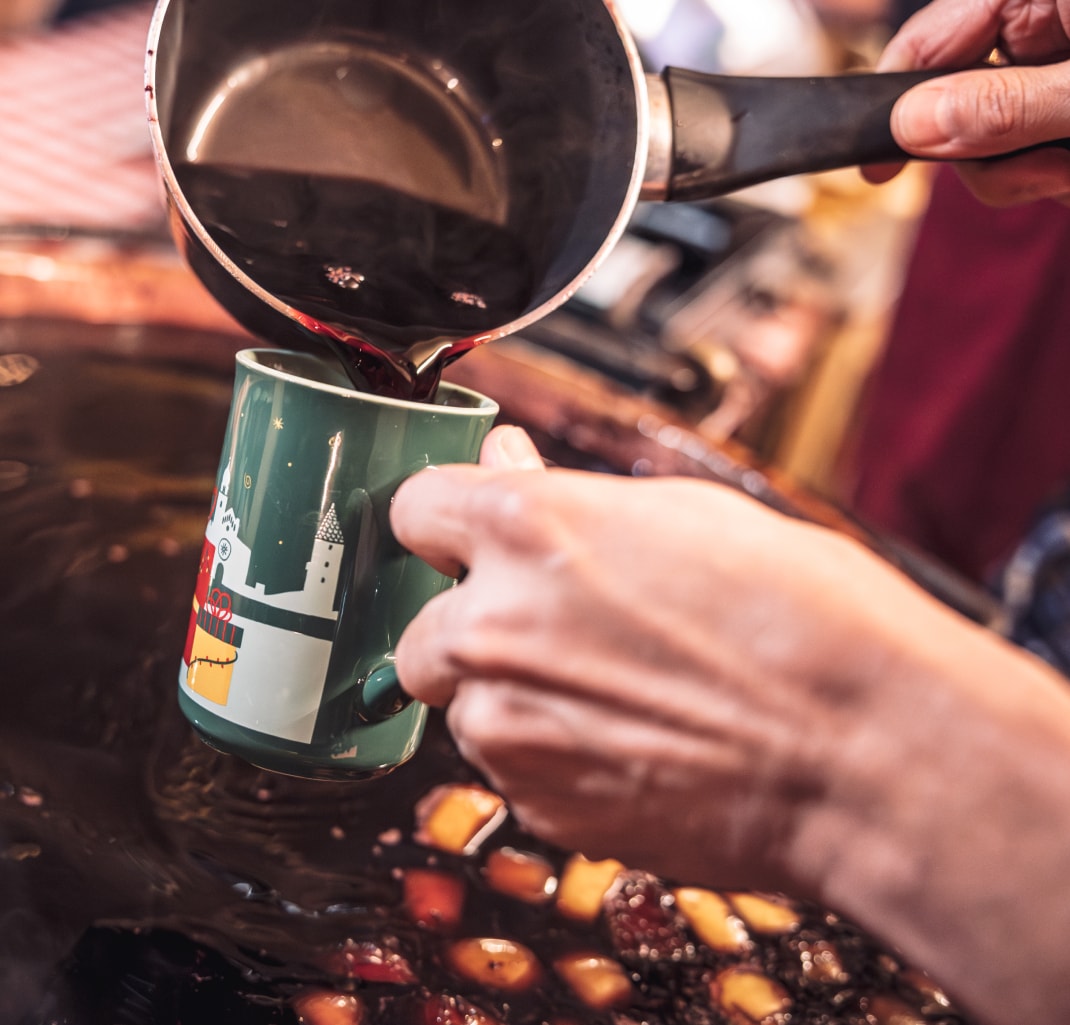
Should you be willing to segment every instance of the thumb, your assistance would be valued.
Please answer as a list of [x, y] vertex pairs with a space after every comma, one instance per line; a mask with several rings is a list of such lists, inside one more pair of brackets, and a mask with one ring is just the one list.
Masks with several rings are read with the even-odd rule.
[[1009, 153], [1070, 135], [1070, 66], [1064, 64], [1041, 67], [1012, 67], [961, 72], [929, 80], [907, 91], [894, 106], [890, 125], [898, 144], [913, 155], [941, 159], [970, 159]]
[[520, 470], [545, 469], [545, 464], [529, 435], [521, 428], [509, 425], [501, 425], [493, 429], [484, 440], [481, 450], [480, 463], [486, 467], [499, 470]]

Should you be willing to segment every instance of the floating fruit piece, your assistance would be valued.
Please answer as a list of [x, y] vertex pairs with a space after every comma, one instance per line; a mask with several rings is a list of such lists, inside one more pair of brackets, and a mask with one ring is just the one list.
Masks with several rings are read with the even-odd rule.
[[360, 942], [349, 940], [326, 961], [325, 968], [334, 974], [350, 978], [359, 978], [366, 982], [409, 985], [419, 981], [407, 959], [395, 949], [369, 941]]
[[577, 853], [571, 857], [563, 870], [556, 894], [556, 908], [562, 914], [574, 920], [591, 922], [595, 920], [601, 912], [606, 894], [624, 868], [623, 864], [615, 860], [590, 861]]
[[711, 999], [731, 1025], [781, 1025], [789, 1020], [792, 1001], [786, 990], [777, 982], [756, 969], [733, 967], [724, 970], [717, 975], [710, 986]]
[[469, 784], [446, 784], [434, 788], [419, 801], [416, 807], [416, 830], [414, 836], [417, 842], [456, 854], [474, 854], [481, 844], [506, 818], [507, 810], [503, 799], [485, 788]]
[[422, 1025], [501, 1025], [498, 1019], [469, 1003], [461, 998], [447, 994], [438, 994], [429, 998], [422, 1008]]
[[693, 931], [701, 941], [714, 950], [727, 953], [742, 953], [751, 947], [751, 942], [743, 922], [720, 894], [700, 888], [684, 887], [673, 891], [676, 905]]
[[919, 995], [921, 1011], [926, 1014], [932, 1014], [945, 1013], [952, 1008], [952, 1002], [943, 990], [927, 975], [919, 969], [909, 967], [902, 970], [899, 978], [914, 989]]
[[485, 987], [508, 992], [521, 992], [534, 986], [541, 977], [541, 966], [532, 951], [517, 942], [501, 938], [479, 937], [456, 941], [447, 948], [446, 959], [450, 968], [458, 974], [469, 980]]
[[605, 895], [604, 908], [611, 941], [617, 954], [629, 964], [639, 961], [691, 961], [697, 956], [696, 947], [687, 934], [686, 921], [676, 909], [673, 895], [657, 877], [641, 871], [627, 871], [618, 875], [616, 882]]
[[785, 899], [766, 894], [739, 892], [727, 895], [731, 905], [751, 930], [764, 935], [777, 935], [793, 931], [800, 927], [800, 916], [797, 910]]
[[807, 980], [820, 984], [844, 985], [850, 981], [850, 975], [846, 969], [836, 947], [832, 942], [823, 939], [803, 942], [799, 944], [800, 960], [804, 976]]
[[925, 1020], [921, 1013], [914, 1009], [898, 998], [890, 995], [876, 995], [865, 1000], [866, 1020], [876, 1025], [925, 1025]]
[[631, 1002], [634, 992], [629, 976], [619, 963], [603, 955], [595, 953], [575, 953], [557, 959], [554, 963], [554, 969], [581, 1001], [593, 1010], [603, 1010], [613, 1007], [621, 1007]]
[[359, 998], [351, 994], [341, 994], [324, 990], [311, 990], [298, 994], [292, 1001], [292, 1006], [301, 1025], [361, 1025], [366, 1019], [366, 1010]]
[[542, 856], [505, 847], [491, 852], [488, 856], [483, 870], [485, 879], [490, 887], [498, 892], [532, 904], [544, 903], [550, 899], [557, 887], [557, 881], [552, 864]]
[[462, 918], [465, 899], [465, 884], [462, 878], [455, 874], [444, 870], [417, 868], [407, 868], [402, 875], [403, 903], [407, 917], [416, 924], [435, 931], [449, 932], [456, 928]]

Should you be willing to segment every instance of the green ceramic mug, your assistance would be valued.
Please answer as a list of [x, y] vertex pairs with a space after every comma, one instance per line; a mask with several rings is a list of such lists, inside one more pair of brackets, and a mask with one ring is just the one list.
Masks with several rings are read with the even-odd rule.
[[455, 583], [400, 547], [390, 531], [387, 510], [402, 479], [432, 464], [475, 461], [499, 407], [473, 391], [443, 383], [433, 403], [399, 401], [352, 390], [340, 369], [309, 354], [252, 348], [237, 354], [234, 394], [198, 576], [179, 680], [180, 708], [206, 742], [263, 768], [314, 779], [359, 779], [381, 775], [413, 756], [421, 738], [428, 709], [402, 693], [394, 670], [393, 647], [406, 625], [428, 599]]

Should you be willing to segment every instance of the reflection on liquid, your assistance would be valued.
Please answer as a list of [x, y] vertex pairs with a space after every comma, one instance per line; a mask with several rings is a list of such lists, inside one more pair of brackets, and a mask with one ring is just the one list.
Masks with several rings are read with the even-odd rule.
[[[545, 848], [506, 821], [474, 848], [440, 849], [417, 818], [435, 786], [472, 780], [436, 717], [416, 759], [382, 779], [352, 786], [316, 783], [265, 774], [197, 741], [175, 705], [177, 667], [232, 378], [198, 366], [43, 347], [29, 376], [0, 390], [0, 595], [2, 679], [0, 725], [0, 1022], [135, 1025], [394, 1022], [715, 1023], [729, 1022], [856, 1023], [960, 1022], [937, 993], [835, 917], [808, 907], [772, 931], [726, 912], [738, 928], [739, 943], [719, 950], [662, 883], [638, 872], [620, 876], [586, 919], [565, 913], [559, 888], [569, 855]], [[764, 1006], [728, 1012], [725, 993], [755, 992], [749, 973], [765, 981]], [[611, 987], [584, 986], [584, 972], [605, 969]], [[37, 333], [56, 329], [25, 324], [18, 341], [29, 350]], [[506, 982], [505, 958], [513, 967], [531, 986]]]

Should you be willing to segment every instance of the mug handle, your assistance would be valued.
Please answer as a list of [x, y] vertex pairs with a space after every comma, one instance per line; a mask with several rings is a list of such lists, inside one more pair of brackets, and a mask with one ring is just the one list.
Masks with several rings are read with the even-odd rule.
[[[354, 704], [354, 713], [356, 721], [351, 729], [358, 729], [364, 726], [384, 722], [399, 714], [412, 704], [414, 699], [402, 689], [392, 655], [387, 655], [385, 660], [369, 672], [359, 687]], [[412, 474], [436, 467], [434, 463], [422, 463], [403, 476], [403, 480]], [[458, 579], [463, 581], [464, 569]]]
[[388, 661], [372, 671], [361, 685], [355, 703], [355, 712], [360, 723], [371, 724], [382, 722], [393, 717], [409, 706], [414, 699], [401, 688], [394, 662]]

